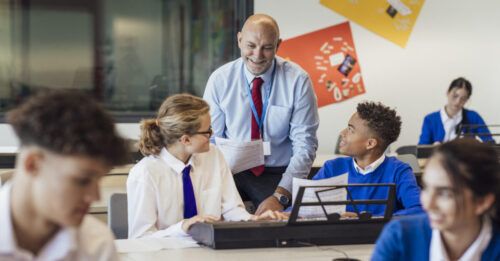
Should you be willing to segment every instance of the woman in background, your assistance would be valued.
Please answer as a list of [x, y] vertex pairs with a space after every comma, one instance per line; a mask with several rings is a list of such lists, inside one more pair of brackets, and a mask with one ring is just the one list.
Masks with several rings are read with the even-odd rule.
[[463, 108], [465, 104], [468, 101], [472, 93], [472, 86], [470, 82], [464, 78], [460, 77], [452, 81], [447, 92], [447, 104], [441, 110], [428, 114], [424, 119], [421, 133], [419, 141], [419, 145], [430, 144], [435, 144], [445, 142], [454, 139], [461, 134], [476, 135], [484, 142], [494, 142], [489, 130], [481, 116], [477, 112]]

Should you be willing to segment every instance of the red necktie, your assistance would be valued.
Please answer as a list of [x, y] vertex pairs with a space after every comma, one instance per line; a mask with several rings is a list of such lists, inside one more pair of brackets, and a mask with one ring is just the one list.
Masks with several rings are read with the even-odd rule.
[[[256, 111], [260, 118], [262, 118], [262, 109], [263, 105], [262, 104], [261, 87], [263, 83], [262, 78], [258, 77], [253, 79], [252, 94], [252, 99], [255, 106]], [[252, 111], [251, 122], [251, 140], [261, 139], [261, 135], [258, 123], [254, 116]], [[252, 173], [256, 176], [258, 176], [262, 174], [264, 170], [264, 165], [260, 165], [250, 169]]]

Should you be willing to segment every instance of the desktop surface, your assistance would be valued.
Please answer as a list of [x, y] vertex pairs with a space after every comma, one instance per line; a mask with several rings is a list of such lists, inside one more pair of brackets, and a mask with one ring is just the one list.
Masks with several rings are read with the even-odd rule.
[[215, 250], [205, 247], [177, 249], [166, 249], [157, 251], [145, 252], [129, 252], [122, 250], [119, 254], [120, 260], [125, 261], [136, 261], [149, 260], [153, 261], [160, 260], [169, 260], [190, 261], [194, 260], [213, 261], [224, 261], [228, 260], [249, 261], [262, 260], [285, 261], [299, 260], [316, 261], [320, 261], [331, 260], [335, 258], [356, 258], [360, 260], [369, 260], [373, 250], [374, 245], [370, 244], [356, 244], [354, 245], [324, 246], [314, 247], [288, 248], [263, 248], [243, 249]]

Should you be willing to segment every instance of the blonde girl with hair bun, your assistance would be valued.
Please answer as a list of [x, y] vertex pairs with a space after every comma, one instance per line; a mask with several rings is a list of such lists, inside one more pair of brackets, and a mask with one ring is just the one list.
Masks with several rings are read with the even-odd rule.
[[231, 221], [284, 218], [283, 214], [276, 212], [269, 211], [259, 216], [255, 216], [248, 213], [235, 186], [231, 172], [222, 154], [210, 141], [212, 133], [209, 106], [203, 99], [187, 94], [178, 94], [167, 98], [160, 107], [156, 118], [141, 121], [141, 134], [139, 144], [140, 151], [145, 157], [131, 169], [127, 182], [128, 204], [128, 228], [129, 238], [179, 236], [185, 236], [191, 225], [197, 222], [212, 222], [222, 219]]

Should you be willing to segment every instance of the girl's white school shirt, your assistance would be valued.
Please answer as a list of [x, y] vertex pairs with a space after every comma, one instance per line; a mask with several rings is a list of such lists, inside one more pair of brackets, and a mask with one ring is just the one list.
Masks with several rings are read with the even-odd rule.
[[190, 174], [196, 201], [198, 215], [206, 215], [221, 216], [226, 220], [231, 221], [248, 220], [251, 216], [246, 210], [236, 187], [230, 170], [222, 154], [214, 145], [210, 144], [209, 152], [193, 154], [186, 165], [163, 148], [158, 156], [152, 155], [145, 157], [132, 168], [129, 174], [127, 182], [128, 206], [128, 238], [151, 237], [184, 236], [188, 235], [182, 230], [183, 214], [183, 193], [182, 170], [188, 165], [192, 165]]

